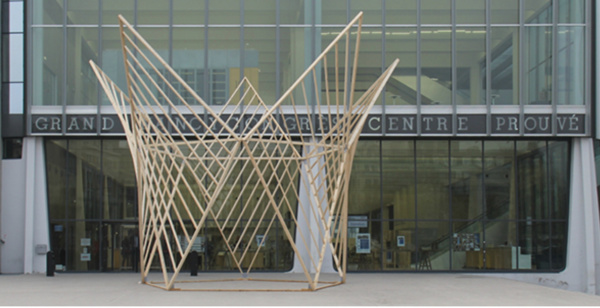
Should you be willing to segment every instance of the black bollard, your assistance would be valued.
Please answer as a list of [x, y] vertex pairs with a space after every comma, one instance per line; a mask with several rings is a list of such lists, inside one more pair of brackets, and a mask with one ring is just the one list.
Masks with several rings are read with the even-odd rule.
[[192, 251], [189, 255], [188, 260], [188, 264], [189, 262], [191, 276], [197, 276], [198, 274], [198, 254], [196, 251]]
[[46, 276], [49, 277], [53, 277], [54, 275], [55, 267], [55, 263], [54, 254], [52, 251], [48, 251], [47, 254], [47, 263]]

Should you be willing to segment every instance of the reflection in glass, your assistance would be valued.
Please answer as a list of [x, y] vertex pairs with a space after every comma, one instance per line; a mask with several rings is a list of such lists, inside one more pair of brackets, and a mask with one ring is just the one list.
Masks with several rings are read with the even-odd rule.
[[416, 105], [417, 101], [417, 80], [416, 76], [417, 66], [417, 33], [416, 28], [394, 28], [388, 27], [386, 30], [386, 44], [385, 65], [391, 63], [397, 58], [401, 59], [393, 75], [386, 84], [385, 93], [385, 101], [386, 105]]
[[552, 0], [523, 0], [524, 6], [524, 13], [525, 23], [538, 24], [551, 24], [553, 19], [552, 18], [553, 14], [552, 5]]
[[[205, 76], [204, 63], [204, 29], [190, 28], [172, 28], [173, 36], [173, 62], [172, 67], [178, 74], [201, 98], [205, 98]], [[170, 82], [187, 103], [193, 105], [199, 103], [193, 98], [192, 93], [185, 90], [178, 81], [174, 80]], [[181, 104], [180, 99], [173, 100], [178, 104]]]
[[569, 185], [570, 181], [569, 166], [570, 164], [569, 149], [568, 143], [563, 141], [549, 141], [548, 144], [549, 166], [549, 176], [551, 197], [550, 214], [552, 219], [568, 219], [570, 189]]
[[[45, 144], [46, 158], [46, 172], [48, 187], [48, 201], [49, 215], [50, 219], [64, 219], [66, 216], [65, 184], [67, 175], [67, 140], [47, 140]], [[64, 263], [56, 263], [60, 265]]]
[[452, 19], [451, 10], [451, 0], [421, 0], [419, 2], [421, 10], [421, 24], [450, 24]]
[[221, 0], [217, 1], [209, 1], [209, 17], [208, 24], [233, 25], [240, 25], [241, 19], [241, 5], [240, 0]]
[[414, 221], [384, 221], [383, 224], [384, 244], [382, 245], [384, 270], [414, 270], [416, 267], [416, 227]]
[[92, 24], [90, 25], [98, 24], [99, 16], [98, 12], [99, 10], [99, 0], [67, 0], [66, 6], [67, 10], [67, 24], [81, 25], [84, 24]]
[[584, 31], [584, 27], [558, 27], [558, 40], [557, 79], [557, 104], [562, 105], [581, 105], [585, 104], [585, 72], [584, 68], [585, 56], [584, 45], [585, 47]]
[[380, 141], [361, 141], [357, 145], [349, 187], [349, 196], [348, 209], [349, 215], [364, 215], [380, 218], [380, 189], [381, 185], [380, 180]]
[[418, 271], [445, 270], [450, 270], [450, 248], [452, 244], [452, 235], [449, 231], [449, 223], [446, 219], [442, 221], [418, 221], [417, 224], [416, 240], [417, 268]]
[[510, 141], [486, 141], [484, 144], [484, 170], [485, 204], [485, 210], [484, 214], [486, 219], [516, 219], [516, 205], [513, 197], [516, 193], [514, 190], [515, 173], [514, 164], [514, 142]]
[[421, 99], [423, 105], [448, 105], [452, 104], [452, 57], [451, 46], [452, 30], [449, 28], [421, 28]]
[[417, 0], [405, 0], [403, 1], [386, 1], [385, 6], [385, 14], [386, 18], [385, 22], [387, 25], [396, 24], [410, 24], [415, 25], [417, 22]]
[[137, 210], [137, 206], [136, 195], [137, 193], [132, 160], [128, 145], [125, 140], [104, 140], [102, 143], [103, 152], [102, 153], [102, 167], [103, 183], [104, 187], [103, 194], [104, 205], [103, 210], [103, 217], [113, 219], [135, 219]]
[[[102, 70], [116, 83], [119, 88], [123, 90], [127, 89], [127, 84], [125, 76], [125, 69], [123, 60], [123, 56], [120, 33], [118, 28], [112, 28], [104, 27], [102, 30], [102, 50], [101, 54], [102, 62]], [[110, 105], [110, 102], [103, 91], [101, 91], [101, 105]]]
[[445, 140], [423, 140], [416, 143], [416, 164], [417, 176], [416, 180], [417, 190], [417, 219], [449, 219], [449, 168], [449, 143]]
[[[276, 25], [276, 0], [263, 0], [259, 1], [244, 1], [244, 24], [251, 24], [272, 25]], [[212, 7], [212, 1], [211, 4]]]
[[67, 217], [71, 219], [97, 219], [101, 217], [101, 205], [100, 201], [102, 189], [101, 183], [102, 179], [100, 155], [101, 155], [101, 140], [84, 140], [69, 140], [68, 149], [70, 154], [67, 159]]
[[173, 0], [173, 25], [204, 25], [205, 9], [205, 0]]
[[558, 0], [558, 6], [559, 4], [558, 13], [558, 23], [585, 23], [585, 0]]
[[414, 151], [414, 142], [405, 140], [399, 141], [382, 141], [382, 184], [384, 209], [383, 214], [383, 219], [415, 219], [415, 210]]
[[472, 105], [485, 104], [485, 99], [486, 95], [485, 88], [486, 64], [486, 30], [483, 28], [470, 28], [457, 28], [456, 31], [456, 82], [456, 103], [460, 105]]
[[64, 12], [63, 7], [63, 0], [33, 0], [33, 17], [32, 24], [37, 25], [37, 24], [52, 25], [63, 25], [63, 16]]
[[491, 0], [491, 24], [519, 24], [519, 0]]
[[100, 260], [107, 260], [108, 254], [108, 248], [106, 244], [107, 234], [102, 237], [103, 245], [101, 243], [99, 223], [86, 221], [66, 222], [67, 241], [67, 245], [65, 253], [66, 269], [70, 271], [100, 271]]
[[482, 175], [482, 141], [451, 141], [451, 163], [450, 167], [451, 173], [452, 219], [467, 220], [480, 219], [482, 215], [482, 202], [483, 198]]
[[382, 0], [370, 1], [355, 0], [351, 0], [350, 7], [350, 19], [354, 18], [359, 12], [363, 11], [363, 24], [367, 24], [382, 25]]
[[519, 31], [517, 27], [493, 27], [491, 30], [491, 43], [492, 49], [490, 63], [491, 61], [491, 105], [519, 105], [519, 66], [517, 65], [519, 57]]
[[[551, 269], [551, 258], [554, 253], [552, 251], [552, 247], [551, 224], [547, 222], [532, 221], [531, 219], [528, 219], [519, 223], [519, 245], [521, 252], [519, 259], [518, 269], [527, 270], [533, 269], [542, 270], [547, 270]], [[559, 253], [557, 254], [564, 258], [564, 256]]]
[[32, 51], [33, 55], [32, 68], [33, 74], [32, 78], [33, 82], [33, 105], [59, 106], [63, 104], [63, 51], [63, 30], [59, 28], [33, 28], [33, 47]]
[[485, 14], [485, 1], [461, 0], [455, 0], [456, 4], [456, 22], [459, 24], [485, 24], [486, 15]]
[[98, 45], [98, 28], [67, 28], [67, 56], [69, 60], [67, 63], [67, 105], [96, 105], [98, 96], [97, 89], [98, 82], [94, 73], [89, 63], [90, 59], [97, 63]]
[[[329, 0], [325, 2], [318, 1], [316, 12], [317, 11], [321, 11], [320, 18], [321, 16], [321, 21], [317, 20], [316, 23], [319, 24], [331, 24], [344, 25], [349, 22], [347, 14], [347, 10], [348, 0]], [[307, 25], [311, 23], [311, 17], [309, 16], [305, 16]], [[306, 3], [303, 5], [310, 7], [312, 6], [311, 1], [303, 1]], [[353, 14], [349, 18], [354, 18]], [[319, 9], [319, 3], [322, 6]], [[364, 16], [362, 21], [365, 22]], [[307, 11], [305, 7], [305, 12]]]
[[[305, 5], [309, 5], [310, 5], [311, 1], [307, 1], [306, 4], [304, 0], [297, 0], [295, 1], [280, 1], [279, 13], [280, 17], [280, 24], [284, 25], [295, 24], [310, 24], [310, 22], [305, 20], [304, 14], [305, 10]], [[345, 0], [344, 3], [345, 6]]]
[[277, 83], [276, 78], [276, 32], [275, 28], [248, 28], [244, 30], [244, 76], [248, 78], [250, 82], [258, 92], [265, 103], [270, 105], [275, 103], [276, 99], [276, 87]]
[[548, 163], [548, 157], [545, 141], [517, 141], [517, 151], [519, 175], [519, 219], [546, 219], [550, 218], [549, 207], [548, 175], [547, 171]]
[[102, 0], [102, 24], [107, 25], [117, 25], [119, 24], [117, 16], [120, 14], [124, 16], [128, 21], [129, 23], [134, 24], [134, 0]]
[[[169, 25], [169, 17], [170, 13], [166, 13], [170, 11], [169, 6], [169, 2], [161, 0], [146, 0], [142, 1], [137, 1], [137, 25]], [[150, 36], [143, 36], [147, 38]]]
[[454, 220], [452, 224], [452, 270], [479, 270], [484, 268], [483, 257], [483, 224], [481, 220], [466, 221]]
[[[209, 48], [208, 52], [209, 74], [209, 84], [208, 91], [205, 95], [206, 100], [211, 104], [216, 105], [222, 105], [226, 102], [241, 80], [240, 71], [241, 60], [240, 47], [240, 28], [212, 28], [208, 30], [208, 36]], [[244, 55], [244, 63], [250, 67], [256, 67], [258, 60], [256, 53], [248, 52]]]
[[552, 94], [552, 27], [539, 27], [529, 27], [525, 28], [525, 59], [524, 63], [526, 83], [525, 84], [525, 95], [527, 104], [538, 105], [546, 105], [551, 104]]

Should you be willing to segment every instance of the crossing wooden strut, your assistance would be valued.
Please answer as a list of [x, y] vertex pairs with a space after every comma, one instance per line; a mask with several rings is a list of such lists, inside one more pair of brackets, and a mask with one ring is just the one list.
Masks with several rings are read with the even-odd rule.
[[[123, 17], [119, 16], [122, 47], [125, 66], [125, 80], [119, 83], [127, 88], [124, 92], [91, 60], [91, 66], [123, 126], [134, 163], [138, 187], [141, 282], [168, 290], [234, 290], [210, 287], [221, 279], [203, 280], [177, 280], [191, 252], [209, 241], [219, 244], [224, 260], [241, 274], [239, 281], [303, 282], [308, 284], [307, 289], [271, 288], [270, 291], [315, 290], [344, 283], [346, 278], [348, 191], [352, 162], [360, 133], [368, 115], [398, 63], [394, 61], [358, 99], [354, 99], [362, 21], [362, 11], [348, 24], [277, 101], [269, 105], [263, 101], [248, 79], [244, 78], [235, 89], [230, 90], [230, 98], [224, 105], [216, 106], [207, 104]], [[263, 266], [270, 245], [286, 247], [292, 252], [296, 264], [303, 272], [304, 280], [276, 279], [258, 279], [250, 276], [254, 269]], [[332, 267], [339, 278], [335, 281], [324, 281], [322, 273]], [[218, 229], [218, 237], [210, 239], [203, 233], [206, 228]], [[162, 281], [150, 281], [149, 276], [155, 268], [162, 274]], [[237, 291], [259, 290], [249, 287]], [[199, 284], [204, 287], [187, 287]]]

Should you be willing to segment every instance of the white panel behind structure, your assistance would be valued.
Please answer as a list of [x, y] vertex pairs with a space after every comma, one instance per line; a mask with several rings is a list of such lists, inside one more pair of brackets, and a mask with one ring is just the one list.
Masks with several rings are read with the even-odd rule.
[[15, 159], [3, 160], [0, 214], [0, 237], [4, 242], [0, 247], [0, 273], [43, 273], [46, 269], [46, 254], [36, 254], [35, 246], [40, 245], [50, 246], [49, 239], [44, 156], [43, 143], [43, 138], [23, 138], [23, 155], [21, 159]]

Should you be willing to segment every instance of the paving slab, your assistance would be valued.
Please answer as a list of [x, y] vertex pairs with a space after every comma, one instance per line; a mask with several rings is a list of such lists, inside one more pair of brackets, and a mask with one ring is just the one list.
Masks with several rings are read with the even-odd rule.
[[[135, 273], [58, 273], [52, 278], [41, 274], [23, 275], [0, 275], [0, 305], [93, 306], [109, 306], [113, 305], [126, 306], [305, 306], [364, 306], [405, 306], [468, 306], [472, 305], [483, 306], [600, 306], [600, 296], [558, 289], [500, 278], [463, 274], [363, 273], [350, 273], [345, 284], [311, 292], [260, 292], [228, 291], [224, 292], [208, 291], [167, 291], [140, 283], [140, 275]], [[217, 279], [227, 277], [233, 274], [215, 273], [199, 273], [199, 279]], [[263, 277], [278, 279], [293, 279], [303, 277], [293, 274], [263, 274]], [[252, 281], [252, 288], [269, 287], [268, 282]], [[189, 274], [181, 273], [179, 279], [192, 279]]]

